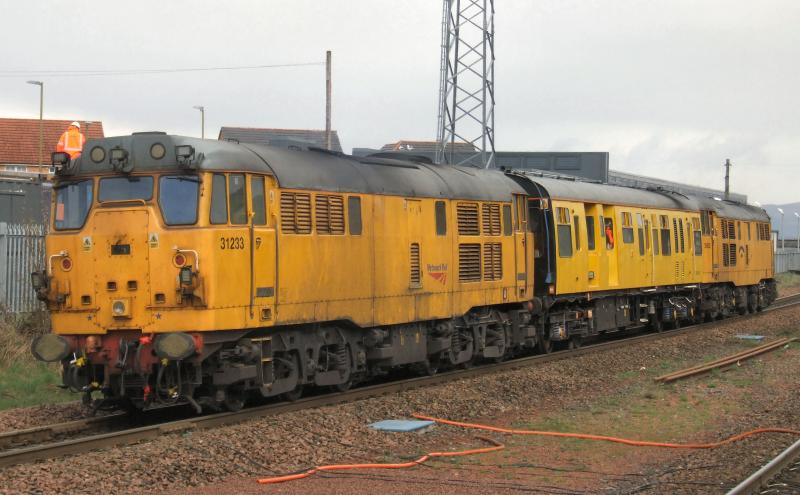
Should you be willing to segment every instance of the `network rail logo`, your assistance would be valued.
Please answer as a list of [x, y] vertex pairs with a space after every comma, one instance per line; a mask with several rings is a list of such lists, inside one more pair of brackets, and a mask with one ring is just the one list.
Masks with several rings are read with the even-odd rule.
[[447, 270], [448, 266], [445, 262], [444, 263], [435, 265], [431, 264], [427, 264], [427, 271], [429, 276], [443, 285], [445, 285], [447, 280]]

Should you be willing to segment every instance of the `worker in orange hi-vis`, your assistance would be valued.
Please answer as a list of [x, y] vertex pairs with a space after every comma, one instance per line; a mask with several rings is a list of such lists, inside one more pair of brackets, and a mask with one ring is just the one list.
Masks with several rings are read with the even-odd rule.
[[71, 123], [67, 131], [62, 134], [58, 142], [57, 147], [57, 152], [65, 152], [69, 154], [71, 159], [79, 157], [85, 142], [85, 137], [80, 131], [80, 124], [76, 121]]

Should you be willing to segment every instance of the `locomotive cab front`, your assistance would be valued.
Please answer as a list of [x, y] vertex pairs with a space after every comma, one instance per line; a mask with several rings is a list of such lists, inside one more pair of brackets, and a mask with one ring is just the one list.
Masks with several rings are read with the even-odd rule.
[[88, 142], [87, 153], [59, 170], [53, 189], [52, 224], [46, 242], [46, 265], [31, 277], [39, 298], [45, 301], [52, 315], [53, 333], [35, 340], [31, 350], [39, 360], [62, 363], [65, 386], [89, 395], [101, 389], [106, 397], [121, 398], [140, 409], [193, 401], [198, 387], [209, 387], [207, 396], [221, 398], [212, 385], [203, 382], [202, 360], [220, 345], [214, 343], [217, 329], [269, 326], [273, 300], [267, 287], [274, 288], [274, 225], [268, 224], [267, 199], [271, 181], [267, 174], [238, 169], [235, 162], [229, 168], [213, 172], [200, 168], [205, 158], [200, 140], [150, 133]]

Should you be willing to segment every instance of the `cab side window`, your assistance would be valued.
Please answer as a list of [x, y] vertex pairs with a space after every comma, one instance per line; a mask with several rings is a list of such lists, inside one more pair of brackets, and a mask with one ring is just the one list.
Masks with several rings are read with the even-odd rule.
[[241, 225], [247, 223], [246, 194], [245, 179], [243, 174], [231, 174], [229, 177], [229, 194], [230, 216], [230, 220], [232, 224], [237, 224]]
[[251, 185], [252, 209], [254, 214], [253, 221], [255, 225], [266, 225], [265, 194], [265, 186], [263, 177], [251, 177]]
[[210, 209], [210, 224], [223, 224], [227, 223], [228, 214], [226, 182], [226, 177], [222, 174], [214, 174], [212, 180], [211, 208]]
[[587, 246], [588, 250], [595, 250], [595, 218], [592, 216], [586, 216], [587, 242]]
[[573, 253], [572, 238], [572, 229], [570, 223], [570, 216], [568, 208], [558, 207], [555, 208], [557, 224], [558, 250], [559, 257], [571, 257]]

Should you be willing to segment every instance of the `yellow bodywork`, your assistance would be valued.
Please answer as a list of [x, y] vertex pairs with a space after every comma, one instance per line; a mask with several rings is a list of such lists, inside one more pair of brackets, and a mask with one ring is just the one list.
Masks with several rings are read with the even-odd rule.
[[[736, 224], [736, 239], [723, 238], [722, 220], [712, 214], [707, 228], [700, 212], [636, 207], [631, 205], [599, 205], [553, 198], [551, 203], [555, 225], [556, 294], [569, 294], [704, 283], [730, 282], [736, 285], [752, 285], [772, 277], [772, 253], [770, 240], [757, 234], [766, 224], [757, 222], [725, 219]], [[735, 244], [736, 262], [729, 255], [723, 256], [723, 244]], [[604, 222], [611, 219], [612, 244], [606, 239]], [[594, 249], [589, 246], [590, 224], [594, 225]], [[569, 237], [558, 235], [559, 225], [563, 232], [570, 231]], [[569, 249], [563, 249], [565, 241], [570, 242]], [[665, 254], [665, 246], [669, 248], [669, 254]]]
[[[46, 240], [51, 279], [50, 300], [54, 332], [62, 334], [100, 334], [115, 330], [133, 329], [148, 333], [242, 329], [346, 319], [363, 327], [463, 316], [472, 307], [525, 301], [532, 297], [533, 280], [532, 237], [526, 225], [526, 211], [513, 204], [295, 190], [281, 190], [273, 177], [247, 174], [247, 224], [210, 224], [212, 173], [202, 173], [200, 188], [197, 224], [172, 228], [164, 224], [158, 205], [158, 176], [152, 201], [101, 204], [95, 195], [85, 223], [80, 230], [51, 231]], [[251, 178], [263, 178], [266, 183], [266, 225], [255, 225]], [[459, 203], [477, 211], [478, 232], [460, 234]], [[196, 274], [190, 287], [182, 287], [175, 256], [180, 253]], [[460, 277], [460, 259], [471, 260], [478, 273]], [[359, 202], [361, 233], [353, 233], [351, 210]], [[445, 233], [437, 222], [437, 202], [444, 203]], [[129, 245], [130, 253], [112, 254], [112, 246]], [[125, 314], [112, 314], [114, 303], [124, 304]], [[296, 195], [311, 208], [297, 211]], [[291, 221], [303, 223], [300, 234], [292, 232]], [[66, 268], [61, 261], [67, 256], [71, 262]]]

